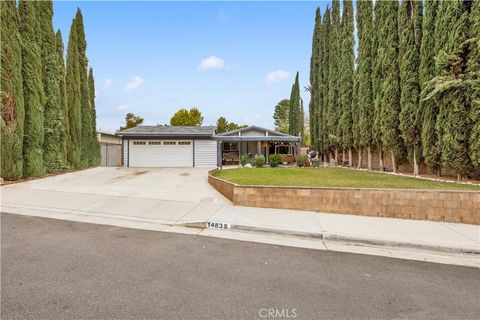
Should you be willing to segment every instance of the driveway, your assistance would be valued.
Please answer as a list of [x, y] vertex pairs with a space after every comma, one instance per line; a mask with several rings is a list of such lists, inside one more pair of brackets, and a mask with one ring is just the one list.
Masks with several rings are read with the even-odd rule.
[[221, 203], [225, 204], [231, 202], [224, 197], [208, 184], [207, 178], [209, 169], [203, 168], [124, 168], [98, 167], [85, 170], [10, 185], [2, 188], [15, 189], [44, 190], [82, 194], [153, 199], [192, 202]]
[[76, 220], [79, 215], [92, 217], [91, 223], [111, 224], [113, 219], [125, 221], [132, 221], [170, 225], [182, 222], [192, 222], [205, 221], [225, 206], [231, 207], [230, 201], [224, 197], [208, 184], [208, 169], [202, 168], [116, 168], [99, 167], [89, 169], [1, 187], [2, 203], [2, 212], [7, 212]]

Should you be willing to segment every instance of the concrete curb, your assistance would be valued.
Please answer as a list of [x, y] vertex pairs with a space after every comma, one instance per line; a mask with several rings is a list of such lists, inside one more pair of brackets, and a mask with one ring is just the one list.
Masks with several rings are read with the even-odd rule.
[[[229, 230], [249, 233], [270, 234], [289, 236], [327, 241], [347, 243], [353, 243], [361, 245], [385, 247], [390, 247], [407, 248], [444, 253], [456, 253], [472, 255], [480, 255], [480, 247], [476, 249], [470, 248], [464, 248], [441, 246], [417, 243], [385, 240], [347, 236], [332, 234], [323, 232], [321, 233], [313, 233], [270, 228], [263, 228], [241, 225], [232, 225]], [[193, 222], [176, 224], [187, 227], [203, 228], [207, 229], [206, 225], [207, 221], [203, 222]]]
[[[315, 233], [273, 228], [258, 227], [243, 225], [236, 225], [230, 224], [230, 229], [218, 229], [212, 228], [212, 230], [230, 231], [256, 234], [285, 236], [303, 239], [317, 240], [324, 241], [380, 247], [408, 248], [413, 249], [441, 253], [448, 253], [463, 254], [480, 258], [480, 248], [463, 248], [433, 245], [427, 244], [408, 242], [386, 240], [366, 238], [334, 234], [327, 232]], [[122, 223], [131, 223], [148, 224], [155, 228], [164, 227], [182, 227], [200, 229], [209, 229], [206, 225], [208, 221], [192, 221], [188, 222], [174, 221], [165, 221], [135, 217], [68, 210], [63, 210], [3, 204], [1, 210], [2, 213], [19, 214], [56, 219], [77, 220], [72, 218], [88, 219], [91, 218], [97, 218], [101, 220], [108, 220], [109, 222], [103, 223], [99, 221], [98, 224], [112, 224], [113, 221], [118, 221], [116, 225], [124, 227], [130, 227]], [[56, 212], [56, 214], [39, 214], [38, 211], [42, 212]], [[26, 209], [29, 213], [18, 212], [16, 209]], [[15, 209], [10, 211], [4, 207]], [[85, 221], [88, 223], [94, 223], [96, 222]], [[37, 210], [37, 214], [32, 213]]]

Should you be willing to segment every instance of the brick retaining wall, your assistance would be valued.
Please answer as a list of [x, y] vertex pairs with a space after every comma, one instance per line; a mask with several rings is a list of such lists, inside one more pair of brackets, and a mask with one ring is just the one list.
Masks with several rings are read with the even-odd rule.
[[209, 175], [208, 180], [211, 185], [236, 205], [257, 207], [290, 209], [316, 211], [328, 213], [334, 213], [422, 220], [428, 220], [472, 224], [480, 225], [480, 192], [474, 191], [413, 190], [395, 189], [365, 189], [343, 188], [309, 187], [242, 186]]

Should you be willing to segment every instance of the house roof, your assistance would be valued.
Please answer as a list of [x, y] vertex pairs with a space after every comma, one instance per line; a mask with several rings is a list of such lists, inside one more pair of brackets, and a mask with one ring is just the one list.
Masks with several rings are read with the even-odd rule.
[[136, 127], [124, 130], [118, 131], [117, 130], [116, 134], [122, 136], [178, 136], [187, 137], [204, 136], [206, 137], [215, 135], [215, 126], [172, 126], [162, 125], [150, 126], [142, 125]]
[[[215, 135], [213, 139], [221, 141], [231, 141], [235, 142], [242, 141], [254, 141], [287, 142], [298, 142], [302, 139], [299, 137], [290, 135], [276, 131], [252, 125], [247, 127], [238, 129]], [[258, 132], [262, 132], [262, 135], [254, 134], [248, 134], [249, 131]]]
[[247, 127], [246, 127], [226, 132], [219, 134], [216, 135], [219, 136], [227, 136], [238, 135], [239, 131], [241, 134], [242, 132], [255, 130], [256, 131], [268, 132], [270, 134], [268, 135], [281, 136], [291, 136], [289, 135], [284, 133], [269, 129], [260, 127], [258, 126], [252, 125]]

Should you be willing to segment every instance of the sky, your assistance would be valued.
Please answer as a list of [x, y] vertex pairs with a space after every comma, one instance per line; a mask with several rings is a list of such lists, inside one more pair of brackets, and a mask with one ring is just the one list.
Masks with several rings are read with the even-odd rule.
[[324, 12], [328, 2], [198, 2], [54, 1], [54, 28], [60, 28], [67, 48], [69, 29], [77, 7], [82, 10], [87, 41], [87, 55], [94, 72], [96, 91], [97, 130], [115, 132], [123, 122], [126, 113], [131, 112], [144, 118], [145, 125], [168, 124], [171, 117], [178, 109], [197, 107], [204, 117], [203, 125], [214, 125], [219, 116], [223, 116], [230, 122], [274, 128], [272, 115], [276, 104], [282, 99], [289, 98], [296, 71], [300, 72], [300, 85], [305, 110], [308, 109], [309, 93], [302, 89], [309, 84], [309, 67], [316, 6]]

